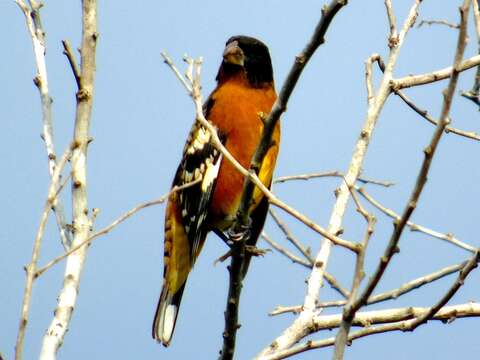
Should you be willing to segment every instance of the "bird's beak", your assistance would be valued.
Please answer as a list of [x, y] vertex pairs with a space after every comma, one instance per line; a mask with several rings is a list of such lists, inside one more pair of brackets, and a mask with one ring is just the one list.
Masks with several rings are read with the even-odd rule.
[[242, 50], [238, 45], [238, 41], [233, 41], [227, 45], [224, 51], [223, 56], [224, 62], [231, 64], [242, 66], [244, 66], [244, 62], [245, 58], [244, 54]]

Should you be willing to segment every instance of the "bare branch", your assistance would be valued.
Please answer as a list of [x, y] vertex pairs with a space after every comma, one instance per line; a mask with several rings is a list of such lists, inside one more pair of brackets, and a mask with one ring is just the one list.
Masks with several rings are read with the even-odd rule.
[[373, 106], [373, 102], [375, 99], [373, 86], [372, 81], [372, 66], [373, 62], [381, 61], [380, 55], [378, 54], [372, 54], [365, 62], [365, 75], [366, 79], [367, 97], [367, 102], [369, 107]]
[[392, 5], [391, 0], [385, 0], [385, 5], [390, 28], [390, 32], [389, 39], [388, 43], [390, 48], [395, 45], [398, 40], [398, 35], [396, 26], [396, 18], [393, 9]]
[[[273, 131], [282, 113], [285, 112], [288, 101], [305, 66], [319, 46], [325, 42], [324, 37], [334, 16], [347, 4], [347, 0], [335, 0], [322, 9], [322, 15], [310, 40], [302, 52], [296, 58], [269, 115], [265, 121], [259, 144], [250, 164], [250, 172], [258, 174], [264, 158], [271, 145]], [[227, 303], [226, 322], [223, 347], [220, 354], [220, 359], [224, 360], [233, 358], [235, 343], [235, 337], [237, 326], [236, 322], [238, 311], [238, 306], [240, 291], [234, 291], [241, 288], [241, 274], [243, 270], [243, 252], [246, 239], [243, 237], [232, 249], [232, 260], [230, 268], [230, 280], [229, 297]], [[245, 177], [244, 187], [233, 230], [236, 233], [241, 233], [248, 223], [255, 185], [249, 177]], [[234, 292], [239, 297], [233, 297]], [[233, 273], [238, 270], [238, 274]], [[232, 298], [234, 302], [232, 307]]]
[[457, 66], [455, 72], [451, 66], [443, 69], [428, 73], [424, 74], [416, 75], [410, 75], [402, 78], [396, 79], [392, 79], [391, 82], [392, 91], [398, 90], [411, 87], [423, 85], [442, 80], [446, 79], [452, 76], [453, 73], [459, 73], [479, 65], [480, 63], [480, 55], [475, 55], [468, 59], [464, 60]]
[[[267, 243], [268, 243], [276, 250], [294, 262], [304, 266], [309, 269], [311, 269], [313, 265], [313, 259], [310, 257], [306, 257], [306, 260], [298, 257], [290, 252], [285, 248], [280, 245], [274, 241], [263, 231], [262, 236]], [[325, 278], [332, 288], [341, 294], [343, 297], [348, 298], [349, 294], [349, 291], [343, 288], [338, 282], [333, 275], [332, 275], [327, 272], [325, 274]], [[269, 315], [276, 315], [274, 311]]]
[[[469, 251], [473, 253], [477, 251], [477, 248], [463, 242], [456, 238], [450, 233], [441, 233], [430, 229], [424, 226], [416, 224], [409, 220], [406, 224], [413, 231], [418, 231], [426, 234], [433, 237], [443, 240], [461, 248], [465, 250]], [[370, 195], [366, 191], [364, 188], [358, 188], [357, 186], [356, 190], [368, 201], [374, 206], [388, 216], [392, 218], [396, 221], [400, 221], [400, 216], [392, 210], [384, 206], [377, 201]]]
[[[355, 253], [359, 250], [357, 244], [339, 237], [326, 230], [317, 224], [312, 220], [295, 209], [289, 206], [280, 200], [274, 195], [271, 192], [267, 193], [259, 186], [266, 195], [272, 205], [275, 205], [299, 220], [316, 232], [328, 239], [333, 245], [337, 245], [345, 248]], [[264, 185], [263, 186], [267, 191], [268, 189]], [[338, 230], [338, 234], [342, 231]]]
[[376, 221], [375, 217], [368, 213], [362, 206], [359, 200], [354, 192], [352, 192], [352, 186], [348, 186], [357, 207], [357, 211], [362, 215], [367, 223], [367, 229], [359, 251], [357, 255], [354, 273], [350, 295], [343, 311], [340, 327], [335, 338], [335, 346], [333, 358], [337, 360], [343, 359], [344, 350], [348, 339], [348, 334], [350, 330], [354, 316], [353, 307], [361, 282], [365, 276], [364, 265], [365, 255], [369, 241], [374, 231], [374, 228]]
[[45, 202], [33, 247], [31, 261], [25, 268], [27, 277], [22, 304], [21, 316], [20, 320], [15, 349], [15, 359], [20, 360], [22, 356], [26, 327], [28, 323], [31, 297], [33, 283], [36, 278], [37, 263], [40, 254], [41, 244], [50, 209], [55, 202], [58, 195], [61, 189], [60, 178], [61, 173], [68, 159], [70, 158], [73, 148], [71, 145], [65, 152], [56, 166], [52, 176], [50, 185], [47, 194], [47, 199]]
[[166, 52], [162, 52], [161, 55], [163, 58], [165, 63], [169, 66], [176, 76], [177, 78], [185, 88], [189, 94], [190, 95], [192, 95], [192, 87], [185, 79], [179, 71], [171, 59]]
[[[82, 34], [81, 57], [81, 87], [77, 93], [77, 107], [74, 131], [74, 142], [75, 146], [72, 155], [72, 189], [73, 219], [72, 224], [74, 231], [73, 248], [90, 237], [91, 223], [88, 213], [87, 180], [87, 150], [90, 139], [89, 132], [93, 101], [94, 78], [96, 66], [96, 46], [98, 37], [97, 26], [96, 0], [82, 0]], [[52, 360], [56, 358], [56, 353], [64, 340], [76, 302], [79, 289], [81, 275], [86, 257], [87, 247], [81, 247], [67, 258], [63, 287], [58, 297], [58, 303], [51, 323], [44, 337], [40, 356], [40, 360]]]
[[[392, 331], [407, 331], [415, 320], [427, 312], [430, 308], [409, 307], [405, 308], [358, 313], [354, 320], [354, 325], [364, 326], [363, 329], [356, 331], [349, 335], [348, 340], [350, 342], [366, 336]], [[432, 319], [435, 320], [446, 322], [459, 318], [468, 317], [476, 317], [480, 316], [480, 303], [468, 303], [454, 306], [443, 307]], [[335, 341], [334, 336], [326, 339], [318, 341], [309, 341], [286, 350], [278, 352], [263, 359], [268, 360], [275, 360], [284, 359], [312, 349], [316, 349], [326, 347], [333, 345]], [[326, 330], [339, 325], [341, 319], [341, 315], [329, 315], [321, 317], [322, 324]], [[371, 324], [395, 321], [394, 319], [410, 319], [408, 320], [398, 321], [381, 325], [375, 326]], [[317, 322], [314, 326], [321, 326]]]
[[[195, 106], [196, 120], [200, 123], [208, 130], [211, 135], [211, 139], [212, 143], [224, 157], [227, 160], [244, 176], [249, 178], [258, 189], [268, 198], [270, 203], [282, 209], [309, 227], [316, 232], [330, 240], [334, 244], [347, 248], [351, 251], [356, 252], [357, 248], [355, 244], [349, 241], [343, 240], [334, 234], [329, 232], [317, 224], [312, 220], [295, 209], [289, 206], [276, 197], [261, 181], [255, 173], [247, 170], [234, 158], [221, 142], [215, 127], [206, 119], [203, 113], [203, 102], [201, 94], [201, 86], [196, 78], [193, 84], [189, 85], [187, 81], [181, 74], [171, 60], [167, 63], [174, 72], [176, 76], [181, 78], [182, 83], [186, 89], [192, 88], [193, 90], [189, 94], [192, 98]], [[201, 64], [201, 60], [196, 60], [197, 64], [197, 69]], [[164, 54], [164, 56], [169, 59], [168, 55]]]
[[424, 25], [444, 25], [453, 29], [459, 29], [460, 27], [460, 25], [449, 22], [445, 20], [421, 20], [419, 24], [418, 23], [418, 28], [422, 27]]
[[307, 260], [305, 260], [295, 255], [274, 241], [267, 233], [263, 232], [262, 231], [261, 237], [271, 246], [280, 253], [282, 254], [293, 262], [301, 265], [309, 269], [311, 268], [312, 264]]
[[295, 246], [304, 256], [309, 261], [310, 267], [314, 264], [314, 260], [311, 255], [311, 249], [304, 246], [293, 234], [286, 224], [273, 209], [269, 209], [269, 213], [277, 225], [284, 234], [287, 240]]
[[[430, 319], [442, 309], [455, 294], [464, 283], [465, 280], [472, 270], [473, 270], [477, 267], [480, 260], [480, 251], [477, 251], [472, 257], [460, 271], [458, 276], [456, 280], [441, 299], [424, 314], [420, 316], [411, 324], [410, 331], [412, 331], [416, 328]], [[463, 6], [467, 6], [466, 1]]]
[[62, 40], [62, 44], [64, 48], [63, 54], [64, 52], [64, 54], [67, 58], [71, 67], [78, 89], [79, 90], [82, 88], [81, 83], [81, 79], [80, 70], [79, 70], [75, 56], [71, 48], [70, 44], [68, 40]]
[[[424, 118], [432, 124], [436, 126], [438, 125], [438, 120], [434, 119], [426, 110], [423, 110], [416, 106], [403, 92], [399, 91], [395, 91], [395, 94], [399, 96], [408, 106]], [[449, 126], [445, 127], [445, 133], [452, 133], [468, 138], [475, 140], [480, 141], [480, 135], [475, 132], [471, 131], [466, 131], [462, 130]], [[464, 92], [463, 96], [466, 96]]]
[[[480, 66], [477, 66], [477, 69], [473, 85], [471, 90], [466, 92], [462, 92], [461, 95], [466, 98], [472, 101], [477, 105], [480, 106]], [[478, 0], [474, 0], [472, 4], [473, 6], [473, 10], [475, 25], [477, 36], [478, 51], [480, 54], [480, 15], [479, 2]]]
[[[390, 82], [392, 78], [393, 70], [406, 35], [408, 31], [415, 22], [417, 11], [421, 1], [416, 0], [411, 8], [399, 34], [397, 43], [392, 46], [384, 75], [374, 100], [368, 110], [365, 122], [355, 148], [344, 182], [336, 192], [337, 198], [330, 220], [328, 229], [330, 233], [336, 233], [340, 230], [344, 215], [350, 195], [349, 187], [356, 183], [361, 171], [362, 166], [375, 125], [385, 102], [391, 91]], [[272, 354], [288, 348], [297, 342], [307, 334], [312, 318], [315, 313], [326, 267], [327, 267], [332, 245], [330, 240], [324, 239], [315, 260], [316, 265], [312, 270], [308, 283], [307, 292], [301, 313], [288, 328], [257, 356], [260, 360]]]
[[[408, 293], [425, 285], [433, 282], [458, 271], [465, 267], [466, 261], [464, 263], [449, 266], [437, 271], [410, 281], [395, 289], [384, 292], [370, 297], [367, 302], [367, 306], [373, 304], [389, 300], [394, 300], [407, 293]], [[290, 306], [288, 307], [278, 307], [269, 314], [272, 315], [276, 315], [290, 312], [297, 313], [301, 311], [301, 306]], [[321, 302], [317, 304], [317, 308], [334, 307], [338, 307], [343, 306], [348, 302], [345, 300], [339, 300], [335, 301], [331, 301]]]
[[171, 194], [189, 187], [199, 183], [202, 179], [198, 179], [189, 183], [180, 186], [176, 186], [171, 189], [168, 193], [155, 200], [149, 201], [138, 205], [125, 213], [115, 220], [109, 225], [91, 235], [87, 239], [75, 246], [65, 253], [48, 262], [48, 263], [38, 270], [36, 272], [35, 276], [38, 277], [55, 265], [67, 257], [86, 245], [90, 245], [92, 241], [108, 233], [112, 230], [117, 226], [129, 218], [139, 211], [148, 207], [160, 204], [166, 201]]
[[[305, 181], [316, 178], [331, 177], [335, 177], [344, 178], [345, 175], [338, 171], [330, 171], [328, 172], [314, 173], [295, 175], [276, 177], [272, 182], [273, 184], [296, 180], [305, 180]], [[360, 177], [356, 180], [365, 184], [372, 184], [381, 186], [388, 187], [395, 185], [395, 183], [388, 181], [383, 181], [362, 177]]]
[[[409, 98], [405, 94], [405, 93], [400, 90], [394, 88], [393, 92], [397, 95], [413, 110], [432, 124], [436, 126], [438, 125], [438, 120], [434, 119], [431, 115], [429, 115], [428, 111], [421, 109]], [[451, 127], [452, 126], [448, 126], [444, 129], [446, 133], [452, 133], [468, 138], [475, 140], [480, 140], [480, 135], [474, 132], [466, 131]], [[382, 72], [386, 69], [380, 57], [377, 63], [379, 67]], [[478, 69], [477, 74], [478, 76]]]
[[[16, 0], [17, 4], [23, 12], [32, 42], [37, 70], [37, 74], [33, 80], [39, 91], [42, 109], [42, 113], [43, 131], [41, 136], [44, 142], [47, 152], [49, 173], [52, 178], [56, 165], [56, 155], [54, 143], [54, 137], [52, 113], [52, 99], [49, 92], [48, 79], [45, 55], [46, 51], [45, 34], [41, 22], [40, 11], [41, 5], [35, 1], [29, 1], [29, 6], [22, 0]], [[67, 231], [64, 208], [61, 199], [57, 199], [52, 205], [52, 209], [55, 215], [62, 244], [66, 250], [71, 244], [70, 233]]]
[[461, 27], [458, 40], [453, 69], [447, 89], [444, 94], [444, 100], [439, 123], [435, 130], [430, 143], [424, 151], [424, 160], [418, 174], [416, 183], [401, 217], [399, 220], [394, 221], [394, 230], [391, 236], [387, 247], [367, 285], [358, 299], [354, 302], [349, 310], [349, 316], [353, 318], [357, 310], [362, 306], [366, 304], [373, 291], [382, 277], [394, 254], [398, 252], [398, 244], [403, 231], [411, 215], [415, 209], [425, 184], [435, 152], [439, 143], [440, 139], [444, 132], [445, 128], [449, 121], [448, 116], [450, 109], [452, 99], [457, 83], [459, 72], [459, 66], [461, 63], [466, 43], [466, 28], [468, 13], [468, 9], [470, 4], [470, 0], [465, 0], [463, 10], [461, 7]]

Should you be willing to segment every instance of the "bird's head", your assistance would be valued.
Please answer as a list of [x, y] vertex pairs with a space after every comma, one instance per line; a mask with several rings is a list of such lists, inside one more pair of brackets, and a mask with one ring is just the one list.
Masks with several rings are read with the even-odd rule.
[[226, 46], [223, 55], [223, 60], [216, 79], [221, 82], [233, 76], [244, 73], [250, 84], [250, 85], [257, 88], [273, 84], [273, 72], [271, 60], [268, 48], [263, 42], [252, 37], [244, 36], [233, 36], [226, 42]]

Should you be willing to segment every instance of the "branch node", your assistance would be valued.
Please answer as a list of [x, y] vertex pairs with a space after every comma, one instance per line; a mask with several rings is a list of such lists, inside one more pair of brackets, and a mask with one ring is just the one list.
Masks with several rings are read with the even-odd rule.
[[83, 88], [84, 89], [81, 89], [77, 92], [76, 97], [78, 102], [82, 102], [87, 101], [91, 98], [91, 94], [88, 90]]

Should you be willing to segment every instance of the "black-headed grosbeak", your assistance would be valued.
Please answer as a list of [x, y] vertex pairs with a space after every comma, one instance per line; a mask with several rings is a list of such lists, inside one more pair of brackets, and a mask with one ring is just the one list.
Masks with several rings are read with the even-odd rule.
[[[164, 244], [164, 277], [163, 286], [157, 308], [152, 331], [152, 337], [167, 347], [171, 341], [186, 280], [202, 248], [207, 234], [211, 231], [218, 233], [228, 230], [233, 224], [242, 194], [244, 178], [228, 160], [223, 160], [221, 153], [211, 144], [211, 136], [207, 129], [195, 121], [188, 137], [183, 153], [183, 157], [175, 175], [173, 186], [185, 184], [201, 179], [200, 183], [171, 194], [166, 207]], [[276, 98], [271, 60], [267, 46], [257, 39], [245, 36], [234, 36], [227, 41], [223, 55], [223, 59], [216, 78], [217, 86], [204, 105], [204, 115], [217, 129], [219, 136], [226, 148], [244, 167], [248, 168], [259, 141], [263, 128], [263, 117], [270, 112]], [[268, 209], [268, 200], [258, 188], [254, 192], [251, 213], [251, 225], [248, 245], [255, 245], [263, 227]], [[279, 148], [280, 134], [280, 126], [277, 122], [272, 141], [259, 173], [259, 178], [265, 185], [270, 186]], [[251, 255], [247, 255], [245, 260], [248, 264]]]

